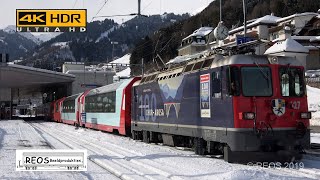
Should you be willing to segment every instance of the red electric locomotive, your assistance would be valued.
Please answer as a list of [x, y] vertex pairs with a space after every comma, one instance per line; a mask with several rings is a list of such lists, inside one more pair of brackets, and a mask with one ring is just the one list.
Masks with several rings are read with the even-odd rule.
[[132, 133], [134, 139], [140, 139], [146, 142], [162, 142], [169, 145], [174, 145], [195, 147], [196, 154], [211, 154], [222, 153], [228, 162], [241, 162], [251, 160], [268, 161], [276, 160], [289, 161], [301, 158], [300, 151], [304, 148], [310, 148], [310, 135], [309, 120], [312, 114], [308, 111], [306, 89], [304, 78], [304, 68], [297, 59], [289, 57], [259, 56], [253, 55], [241, 55], [225, 56], [210, 54], [205, 57], [178, 64], [171, 64], [167, 70], [147, 75], [133, 86], [134, 96], [132, 114]]

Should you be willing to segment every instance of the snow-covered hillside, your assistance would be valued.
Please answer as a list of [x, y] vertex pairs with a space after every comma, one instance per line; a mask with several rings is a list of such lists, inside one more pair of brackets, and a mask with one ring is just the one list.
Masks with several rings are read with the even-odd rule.
[[51, 55], [57, 59], [69, 60], [70, 62], [70, 60], [75, 61], [75, 58], [71, 50], [70, 49], [69, 42], [58, 42], [51, 44], [51, 47], [55, 48], [54, 49], [54, 51], [52, 51], [48, 54]]
[[[42, 43], [43, 42], [32, 34], [33, 33], [27, 32], [19, 32], [19, 36], [20, 35], [30, 40], [31, 40], [38, 45]], [[16, 33], [16, 26], [12, 25], [10, 25], [8, 26], [2, 30], [8, 33], [12, 34]]]
[[[48, 41], [53, 38], [61, 34], [62, 33], [37, 33], [23, 32], [19, 32], [20, 35], [28, 39], [33, 41], [34, 42], [38, 45], [39, 45], [44, 42]], [[16, 33], [16, 26], [12, 25], [10, 25], [5, 28], [2, 30], [8, 33], [12, 34]]]
[[106, 31], [102, 33], [101, 34], [99, 38], [94, 42], [97, 43], [101, 40], [105, 38], [108, 38], [108, 35], [112, 32], [118, 29], [122, 26], [124, 27], [123, 23], [122, 25], [116, 25]]
[[32, 33], [33, 35], [43, 42], [45, 42], [51, 40], [53, 38], [54, 38], [59, 35], [63, 33], [55, 32], [53, 33]]

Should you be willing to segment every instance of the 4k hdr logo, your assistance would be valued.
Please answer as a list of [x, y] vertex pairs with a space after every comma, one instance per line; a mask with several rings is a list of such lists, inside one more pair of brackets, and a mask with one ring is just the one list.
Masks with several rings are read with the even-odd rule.
[[16, 26], [18, 32], [86, 32], [87, 17], [87, 13], [85, 9], [81, 9], [75, 10], [77, 9], [61, 10], [33, 10], [18, 9], [16, 12]]

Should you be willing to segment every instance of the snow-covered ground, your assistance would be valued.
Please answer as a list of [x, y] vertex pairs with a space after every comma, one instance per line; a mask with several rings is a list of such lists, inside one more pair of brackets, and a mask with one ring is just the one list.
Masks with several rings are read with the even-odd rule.
[[[152, 144], [148, 144], [125, 137], [88, 129], [75, 129], [75, 127], [59, 123], [49, 122], [34, 122], [29, 124], [23, 121], [17, 120], [15, 121], [0, 121], [0, 179], [57, 179], [61, 180], [66, 179], [140, 179], [225, 179], [320, 179], [320, 158], [307, 156], [300, 162], [304, 164], [304, 168], [299, 169], [279, 168], [266, 168], [236, 164], [231, 164], [219, 159], [195, 155], [192, 151], [179, 149], [171, 147]], [[87, 149], [88, 153], [88, 172], [15, 172], [15, 149], [43, 149], [45, 148], [50, 149]], [[312, 141], [319, 141], [320, 134], [312, 134]]]
[[107, 172], [102, 168], [90, 161], [88, 161], [88, 171], [86, 172], [43, 172], [35, 172], [15, 171], [16, 149], [20, 150], [25, 149], [69, 149], [69, 147], [63, 144], [59, 143], [57, 139], [45, 133], [43, 133], [33, 128], [31, 125], [20, 120], [12, 120], [8, 121], [2, 120], [0, 122], [0, 179], [4, 179], [8, 180], [15, 179], [44, 179], [53, 180], [57, 179], [61, 180], [82, 179], [118, 179], [112, 174]]
[[320, 89], [308, 86], [307, 85], [307, 89], [308, 103], [309, 111], [312, 111], [312, 119], [310, 121], [311, 125], [314, 126], [320, 126]]
[[318, 133], [311, 133], [311, 141], [312, 143], [316, 143], [320, 144], [320, 134]]

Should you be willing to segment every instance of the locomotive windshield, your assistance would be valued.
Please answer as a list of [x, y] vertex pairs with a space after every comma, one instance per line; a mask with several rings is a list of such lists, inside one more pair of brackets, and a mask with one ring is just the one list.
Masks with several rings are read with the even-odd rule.
[[260, 67], [242, 67], [241, 69], [242, 83], [242, 91], [244, 96], [272, 96], [273, 91], [272, 90], [272, 86], [271, 71], [269, 67], [262, 67], [258, 66]]
[[302, 70], [298, 68], [282, 67], [279, 70], [280, 83], [282, 96], [289, 97], [289, 96], [294, 97], [299, 97], [304, 95], [304, 87], [303, 74]]

